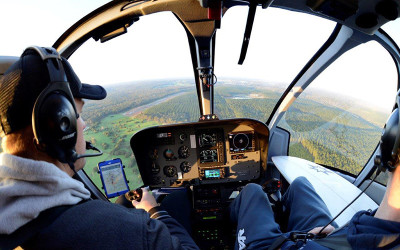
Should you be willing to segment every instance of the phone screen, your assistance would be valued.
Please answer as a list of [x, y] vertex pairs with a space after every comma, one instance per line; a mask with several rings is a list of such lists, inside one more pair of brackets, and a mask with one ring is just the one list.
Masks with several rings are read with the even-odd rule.
[[126, 178], [122, 163], [120, 159], [115, 159], [113, 160], [105, 161], [98, 164], [100, 174], [103, 185], [107, 198], [112, 198], [124, 194], [129, 191], [129, 187]]

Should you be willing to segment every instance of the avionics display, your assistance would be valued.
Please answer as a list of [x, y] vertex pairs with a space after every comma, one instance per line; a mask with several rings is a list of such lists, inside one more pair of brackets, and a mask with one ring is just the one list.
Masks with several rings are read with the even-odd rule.
[[218, 153], [217, 149], [211, 149], [209, 150], [202, 150], [200, 153], [200, 163], [218, 162]]
[[236, 133], [228, 134], [230, 152], [233, 153], [254, 151], [254, 136], [253, 132], [244, 132], [240, 133]]
[[221, 177], [221, 173], [220, 169], [209, 169], [204, 171], [204, 175], [205, 179], [212, 178], [219, 178]]
[[197, 150], [198, 158], [200, 161], [200, 167], [207, 167], [220, 166], [225, 163], [225, 149], [224, 130], [220, 128], [214, 128], [212, 129], [207, 129], [197, 130], [196, 132], [197, 146]]
[[214, 133], [201, 133], [199, 136], [199, 146], [202, 147], [212, 147], [216, 145], [217, 141], [217, 135], [214, 131]]

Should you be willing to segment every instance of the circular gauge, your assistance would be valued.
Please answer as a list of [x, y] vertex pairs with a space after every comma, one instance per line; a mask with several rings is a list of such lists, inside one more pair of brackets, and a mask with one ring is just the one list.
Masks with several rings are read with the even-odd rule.
[[152, 176], [151, 181], [153, 185], [156, 185], [161, 184], [161, 180], [160, 176]]
[[164, 155], [167, 160], [169, 160], [173, 159], [174, 155], [174, 153], [171, 149], [167, 149], [164, 151]]
[[189, 157], [190, 156], [190, 152], [188, 147], [186, 146], [182, 146], [178, 149], [178, 153], [180, 158], [184, 158], [184, 159]]
[[233, 144], [235, 148], [244, 150], [245, 149], [248, 147], [249, 143], [249, 139], [247, 135], [242, 133], [238, 133], [240, 134], [236, 134], [233, 139]]
[[179, 138], [181, 142], [183, 142], [187, 139], [187, 135], [184, 133], [183, 133], [179, 135]]
[[156, 160], [158, 157], [158, 150], [156, 149], [151, 150], [149, 152], [149, 156], [152, 160]]
[[165, 166], [163, 170], [165, 175], [168, 177], [173, 177], [177, 174], [177, 170], [176, 167], [171, 165], [172, 166]]
[[191, 166], [189, 162], [185, 161], [181, 163], [180, 168], [182, 171], [182, 172], [187, 173], [191, 170]]
[[151, 170], [152, 174], [156, 175], [157, 174], [160, 172], [160, 166], [154, 162], [153, 162], [151, 166]]

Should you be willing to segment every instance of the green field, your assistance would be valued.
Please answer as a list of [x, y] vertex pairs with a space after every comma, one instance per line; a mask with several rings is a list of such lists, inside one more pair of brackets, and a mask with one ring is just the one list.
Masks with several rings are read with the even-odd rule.
[[[99, 187], [100, 179], [97, 169], [98, 162], [116, 158], [121, 158], [125, 166], [125, 170], [132, 189], [142, 185], [136, 162], [129, 143], [132, 136], [138, 131], [147, 127], [165, 124], [197, 121], [200, 114], [193, 80], [179, 80], [157, 81], [114, 85], [107, 88], [108, 96], [104, 101], [87, 101], [82, 116], [87, 122], [87, 129], [84, 137], [105, 152], [101, 157], [87, 158], [86, 172]], [[350, 100], [323, 92], [316, 92], [312, 90], [302, 94], [300, 98], [294, 102], [281, 120], [278, 125], [290, 132], [291, 140], [289, 151], [290, 155], [338, 168], [356, 174], [360, 171], [377, 145], [381, 134], [381, 130], [388, 115]], [[222, 119], [243, 117], [256, 119], [265, 122], [282, 93], [282, 87], [257, 81], [231, 80], [220, 80], [215, 89], [215, 113]], [[131, 115], [125, 115], [129, 111]]]
[[100, 121], [96, 126], [88, 128], [85, 132], [85, 138], [102, 149], [105, 153], [101, 157], [87, 158], [87, 163], [85, 167], [85, 170], [97, 186], [101, 186], [101, 182], [99, 174], [97, 172], [97, 164], [102, 161], [111, 159], [120, 158], [125, 166], [125, 172], [129, 181], [129, 185], [131, 189], [137, 188], [143, 184], [140, 177], [135, 158], [130, 147], [130, 140], [133, 134], [144, 128], [156, 125], [158, 124], [156, 122], [133, 118], [119, 114], [108, 116]]
[[[275, 104], [278, 100], [281, 94], [276, 89], [272, 92], [269, 88], [253, 86], [236, 86], [233, 88], [232, 86], [218, 85], [215, 91], [215, 113], [221, 119], [235, 118], [242, 117], [251, 118], [263, 121], [267, 120]], [[180, 96], [161, 104], [151, 107], [144, 112], [145, 116], [150, 119], [162, 122], [192, 122], [197, 121], [200, 116], [196, 92], [192, 91], [184, 95]], [[257, 95], [261, 98], [250, 98], [251, 95]]]

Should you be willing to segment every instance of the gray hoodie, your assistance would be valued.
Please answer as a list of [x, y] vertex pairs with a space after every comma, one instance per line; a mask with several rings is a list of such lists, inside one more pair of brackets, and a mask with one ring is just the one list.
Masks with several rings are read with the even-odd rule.
[[142, 209], [130, 209], [113, 203], [97, 200], [90, 200], [80, 203], [78, 202], [88, 199], [90, 195], [89, 191], [85, 189], [82, 183], [73, 179], [54, 165], [49, 163], [30, 160], [6, 154], [0, 154], [0, 246], [7, 245], [9, 240], [26, 238], [24, 234], [35, 230], [29, 227], [37, 216], [39, 221], [45, 213], [39, 214], [49, 208], [65, 205], [77, 204], [70, 207], [40, 230], [32, 239], [22, 245], [24, 249], [160, 249], [164, 250], [171, 249], [198, 249], [186, 230], [166, 212], [157, 207], [152, 209], [151, 216]]

